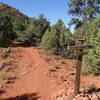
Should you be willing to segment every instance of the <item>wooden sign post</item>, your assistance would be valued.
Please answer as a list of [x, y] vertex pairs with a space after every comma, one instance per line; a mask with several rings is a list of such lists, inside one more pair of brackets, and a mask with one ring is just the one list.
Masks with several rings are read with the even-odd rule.
[[77, 38], [78, 41], [76, 46], [68, 46], [67, 50], [76, 50], [77, 60], [76, 74], [75, 83], [75, 95], [78, 95], [79, 93], [80, 87], [80, 83], [81, 71], [82, 63], [83, 55], [87, 54], [88, 53], [84, 52], [84, 49], [91, 48], [93, 47], [89, 45], [84, 45], [85, 37], [82, 35], [84, 34], [83, 31], [79, 34], [81, 35]]

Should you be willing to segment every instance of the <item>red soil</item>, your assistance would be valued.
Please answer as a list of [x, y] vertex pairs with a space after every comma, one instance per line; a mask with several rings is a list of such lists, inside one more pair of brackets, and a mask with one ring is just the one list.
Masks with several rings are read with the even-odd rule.
[[[5, 91], [5, 92], [0, 95], [1, 100], [53, 100], [52, 98], [54, 94], [58, 91], [65, 89], [73, 89], [74, 87], [74, 86], [75, 68], [72, 68], [72, 66], [75, 66], [75, 61], [69, 60], [63, 60], [64, 62], [63, 64], [62, 60], [55, 60], [51, 58], [49, 62], [47, 58], [46, 58], [47, 56], [42, 53], [40, 49], [30, 47], [26, 48], [24, 47], [20, 47], [21, 51], [24, 51], [18, 54], [13, 54], [11, 55], [15, 57], [15, 61], [16, 69], [14, 69], [14, 70], [16, 74], [17, 78], [14, 83], [7, 84], [2, 87], [1, 89]], [[95, 84], [96, 88], [100, 88], [100, 78], [93, 78], [88, 76], [82, 78], [82, 87], [84, 87], [84, 84]], [[56, 70], [58, 71], [53, 72], [49, 72], [49, 68], [48, 67], [52, 65], [56, 65], [60, 67], [61, 68]], [[20, 60], [19, 57], [17, 60], [17, 56], [20, 56]], [[30, 97], [33, 97], [33, 99], [30, 99]], [[1, 92], [3, 92], [2, 90]]]

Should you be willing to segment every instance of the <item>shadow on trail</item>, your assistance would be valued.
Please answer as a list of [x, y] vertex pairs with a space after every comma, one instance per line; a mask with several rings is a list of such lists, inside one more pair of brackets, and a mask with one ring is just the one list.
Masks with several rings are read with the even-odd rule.
[[0, 90], [0, 94], [3, 94], [7, 91], [4, 90]]
[[1, 45], [0, 43], [0, 48], [4, 48], [13, 47], [39, 47], [40, 43], [36, 42], [38, 43], [35, 42], [33, 43], [21, 42], [13, 42], [10, 44], [3, 44]]
[[96, 89], [97, 88], [92, 88], [88, 90], [87, 93], [92, 94], [94, 92], [100, 92], [100, 88]]
[[24, 94], [19, 96], [7, 98], [1, 99], [0, 100], [39, 100], [37, 99], [41, 97], [36, 95], [39, 93], [32, 93], [30, 94]]

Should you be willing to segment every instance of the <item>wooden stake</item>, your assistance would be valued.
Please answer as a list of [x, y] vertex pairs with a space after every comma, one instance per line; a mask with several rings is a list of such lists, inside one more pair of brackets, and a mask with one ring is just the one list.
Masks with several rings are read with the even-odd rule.
[[79, 93], [80, 87], [80, 83], [81, 73], [82, 61], [82, 57], [83, 59], [82, 55], [79, 55], [77, 59], [77, 63], [76, 72], [76, 76], [75, 80], [76, 78], [75, 83], [75, 95], [78, 95]]

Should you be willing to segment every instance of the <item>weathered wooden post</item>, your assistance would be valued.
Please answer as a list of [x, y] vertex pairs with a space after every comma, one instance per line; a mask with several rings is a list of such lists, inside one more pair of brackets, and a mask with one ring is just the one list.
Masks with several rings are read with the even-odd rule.
[[77, 60], [76, 72], [75, 83], [75, 91], [74, 91], [76, 96], [77, 95], [79, 94], [80, 86], [81, 70], [82, 64], [83, 55], [87, 53], [83, 51], [85, 50], [84, 49], [90, 48], [93, 46], [88, 45], [84, 45], [85, 37], [84, 38], [84, 33], [81, 29], [80, 36], [77, 38], [78, 42], [77, 40], [77, 45], [75, 46], [68, 46], [67, 50], [76, 50]]

